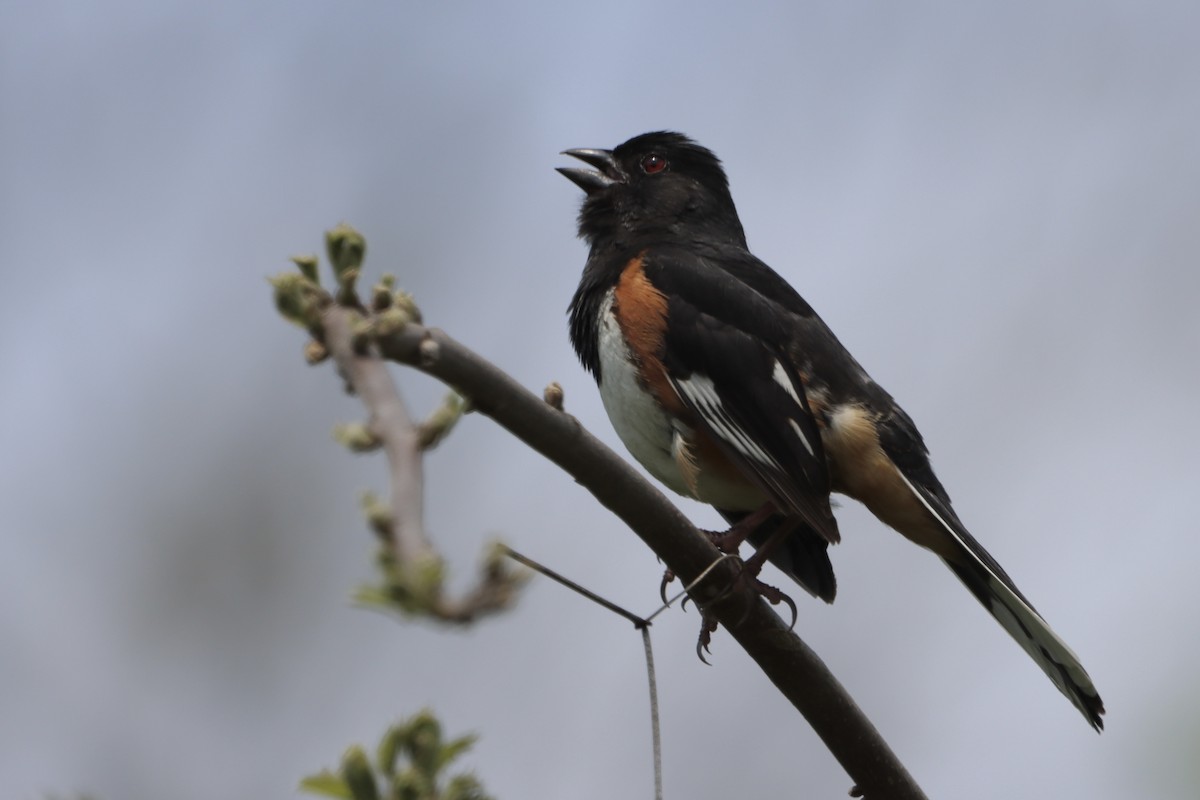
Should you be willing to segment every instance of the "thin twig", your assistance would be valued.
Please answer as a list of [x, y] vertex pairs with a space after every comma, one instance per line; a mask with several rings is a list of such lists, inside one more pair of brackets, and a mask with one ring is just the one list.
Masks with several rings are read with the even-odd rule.
[[538, 572], [632, 622], [636, 628], [640, 629], [649, 625], [648, 621], [587, 589], [574, 581], [504, 545], [500, 545], [501, 552], [520, 563]]
[[641, 628], [646, 660], [649, 689], [652, 732], [652, 742], [655, 784], [655, 800], [663, 800], [662, 759], [661, 733], [660, 728], [656, 682], [656, 675], [648, 623]]
[[542, 574], [611, 611], [633, 622], [636, 628], [641, 629], [645, 653], [649, 688], [652, 731], [652, 744], [656, 800], [662, 800], [662, 753], [655, 671], [649, 629], [650, 623], [649, 619], [643, 619], [544, 565], [525, 556], [506, 546], [501, 545], [502, 552], [509, 557]]
[[729, 554], [722, 554], [700, 573], [693, 581], [644, 619], [591, 591], [576, 582], [506, 546], [501, 544], [501, 551], [507, 556], [563, 585], [581, 595], [634, 623], [635, 627], [642, 631], [646, 660], [649, 687], [656, 800], [662, 800], [662, 748], [655, 671], [649, 629], [652, 620], [672, 605], [675, 601], [691, 592], [721, 563], [736, 556]]

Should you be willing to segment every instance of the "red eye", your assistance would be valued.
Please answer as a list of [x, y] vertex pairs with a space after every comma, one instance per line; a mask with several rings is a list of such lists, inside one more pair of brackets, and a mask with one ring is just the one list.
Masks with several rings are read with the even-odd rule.
[[641, 167], [646, 174], [654, 174], [662, 171], [667, 167], [668, 163], [666, 159], [657, 153], [651, 153], [643, 157], [641, 163]]

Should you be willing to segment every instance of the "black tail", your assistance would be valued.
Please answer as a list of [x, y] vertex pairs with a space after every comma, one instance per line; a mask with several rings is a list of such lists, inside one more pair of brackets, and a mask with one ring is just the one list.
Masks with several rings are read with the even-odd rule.
[[1050, 627], [996, 561], [966, 529], [946, 502], [930, 491], [917, 487], [905, 477], [907, 485], [950, 535], [955, 545], [954, 551], [943, 556], [943, 561], [1005, 630], [1032, 658], [1056, 686], [1076, 707], [1097, 731], [1103, 730], [1104, 705], [1090, 677], [1075, 654]]
[[[972, 544], [964, 547], [963, 560], [957, 561], [943, 560], [968, 589], [1043, 670], [1060, 691], [1074, 704], [1097, 731], [1102, 730], [1104, 706], [1090, 678], [1077, 657], [1011, 583], [1006, 583], [986, 567], [985, 552], [973, 539], [967, 539]], [[978, 551], [971, 551], [971, 545], [978, 547]]]

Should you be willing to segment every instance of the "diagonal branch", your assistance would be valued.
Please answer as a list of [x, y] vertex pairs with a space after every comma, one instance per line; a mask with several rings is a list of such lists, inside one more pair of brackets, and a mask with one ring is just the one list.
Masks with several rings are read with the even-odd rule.
[[[401, 330], [379, 338], [376, 343], [384, 357], [416, 368], [450, 385], [470, 400], [474, 409], [492, 419], [570, 474], [632, 529], [686, 584], [722, 555], [664, 495], [641, 478], [625, 461], [590, 434], [575, 418], [555, 408], [520, 385], [506, 373], [439, 330], [410, 323]], [[926, 797], [867, 718], [816, 654], [757, 596], [747, 591], [722, 594], [737, 575], [737, 567], [726, 562], [694, 594], [696, 601], [716, 616], [790, 702], [802, 713], [856, 783], [856, 790], [871, 800], [922, 798]]]

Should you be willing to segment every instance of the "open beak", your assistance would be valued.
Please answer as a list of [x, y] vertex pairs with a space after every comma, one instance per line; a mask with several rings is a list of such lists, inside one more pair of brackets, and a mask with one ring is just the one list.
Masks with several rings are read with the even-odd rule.
[[573, 157], [597, 169], [594, 170], [562, 167], [556, 169], [559, 172], [585, 191], [589, 195], [604, 190], [617, 183], [625, 183], [626, 177], [615, 161], [611, 151], [598, 149], [568, 149], [561, 154]]

